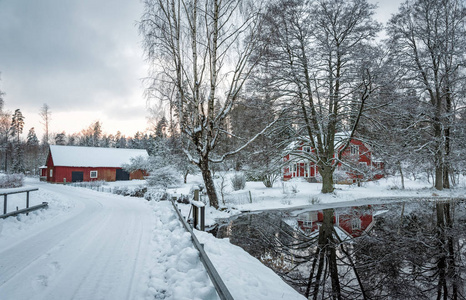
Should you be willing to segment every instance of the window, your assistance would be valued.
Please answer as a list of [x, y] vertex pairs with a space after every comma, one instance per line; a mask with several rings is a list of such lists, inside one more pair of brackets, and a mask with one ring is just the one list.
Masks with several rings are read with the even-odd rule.
[[357, 145], [351, 145], [350, 147], [351, 155], [359, 155], [359, 146]]
[[98, 172], [96, 171], [90, 171], [90, 178], [97, 178]]
[[50, 177], [53, 177], [53, 169], [50, 169], [50, 173], [49, 171], [50, 174]]
[[359, 218], [352, 218], [351, 222], [352, 228], [352, 230], [361, 230], [361, 219]]

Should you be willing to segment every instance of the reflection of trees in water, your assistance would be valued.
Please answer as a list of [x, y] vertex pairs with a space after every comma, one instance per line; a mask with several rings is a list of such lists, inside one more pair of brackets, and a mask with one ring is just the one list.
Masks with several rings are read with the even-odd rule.
[[292, 286], [311, 299], [466, 299], [464, 284], [465, 268], [465, 256], [464, 249], [466, 229], [466, 212], [463, 203], [446, 202], [438, 203], [424, 201], [407, 204], [401, 211], [401, 204], [394, 205], [386, 212], [377, 216], [375, 224], [370, 233], [358, 238], [341, 240], [341, 234], [337, 234], [332, 219], [334, 215], [334, 209], [324, 210], [324, 219], [317, 234], [308, 237], [283, 221], [287, 216], [281, 213], [250, 214], [242, 216], [220, 230], [219, 237], [229, 236], [232, 243], [240, 246], [271, 268]]
[[465, 271], [464, 257], [465, 219], [464, 203], [445, 202], [437, 203], [425, 202], [409, 203], [409, 209], [402, 217], [399, 212], [390, 211], [378, 218], [377, 223], [370, 235], [354, 241], [354, 253], [361, 276], [370, 298], [384, 299], [388, 298], [401, 299], [465, 299], [466, 295], [463, 286]]

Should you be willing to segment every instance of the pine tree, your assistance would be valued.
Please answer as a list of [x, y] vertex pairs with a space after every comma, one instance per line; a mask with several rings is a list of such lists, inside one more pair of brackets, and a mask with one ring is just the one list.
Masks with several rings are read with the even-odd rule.
[[63, 132], [56, 134], [55, 139], [55, 144], [58, 145], [66, 145], [66, 134], [63, 130]]
[[27, 137], [26, 145], [25, 166], [26, 171], [31, 173], [35, 175], [37, 171], [37, 167], [40, 165], [39, 150], [40, 149], [39, 142], [33, 126], [29, 131]]
[[24, 127], [24, 117], [21, 112], [20, 109], [16, 109], [12, 117], [12, 120], [10, 128], [10, 135], [17, 140], [15, 140], [13, 160], [12, 171], [17, 173], [24, 172], [23, 154], [22, 147], [20, 139], [20, 135], [22, 134]]

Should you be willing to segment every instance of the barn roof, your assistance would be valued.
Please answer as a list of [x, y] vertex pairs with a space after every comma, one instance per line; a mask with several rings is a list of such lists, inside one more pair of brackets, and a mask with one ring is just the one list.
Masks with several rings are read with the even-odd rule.
[[103, 148], [99, 147], [62, 146], [60, 145], [50, 145], [50, 152], [55, 166], [82, 167], [113, 167], [120, 168], [124, 164], [130, 163], [130, 159], [140, 156], [147, 158], [148, 154], [146, 150], [140, 149]]

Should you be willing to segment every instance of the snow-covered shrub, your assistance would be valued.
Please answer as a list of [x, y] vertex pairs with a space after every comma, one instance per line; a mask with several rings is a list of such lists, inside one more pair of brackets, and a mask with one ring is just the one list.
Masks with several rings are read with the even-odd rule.
[[138, 170], [147, 170], [149, 164], [149, 160], [141, 156], [136, 156], [138, 157], [130, 158], [130, 163], [128, 164], [124, 164], [122, 167], [124, 170], [130, 173], [131, 173]]
[[261, 168], [263, 169], [253, 169], [246, 172], [246, 177], [247, 181], [261, 181], [268, 188], [272, 188], [275, 181], [280, 177], [281, 173], [276, 170], [278, 169], [265, 168]]
[[345, 170], [342, 170], [336, 169], [333, 174], [333, 179], [334, 183], [348, 183], [352, 181], [351, 179]]
[[321, 200], [315, 196], [313, 196], [308, 199], [308, 203], [312, 205], [319, 204], [321, 203]]
[[5, 174], [1, 176], [0, 177], [0, 188], [14, 188], [23, 186], [24, 182], [24, 178], [23, 174]]
[[150, 170], [150, 175], [146, 179], [149, 186], [165, 188], [181, 185], [181, 178], [179, 172], [172, 166], [166, 166], [156, 169]]
[[232, 186], [235, 191], [244, 189], [245, 187], [246, 182], [246, 178], [244, 174], [240, 173], [236, 173], [231, 179]]
[[156, 188], [152, 188], [148, 190], [147, 190], [145, 194], [144, 193], [144, 198], [149, 201], [161, 201], [168, 200], [168, 193], [163, 189]]
[[128, 187], [124, 186], [122, 187], [116, 187], [113, 189], [113, 193], [119, 195], [127, 196], [129, 195], [129, 191]]
[[298, 188], [296, 184], [293, 184], [289, 187], [291, 188], [291, 192], [295, 195], [299, 192]]
[[141, 198], [145, 196], [145, 194], [147, 191], [147, 187], [142, 186], [138, 186], [131, 189], [125, 186], [121, 187], [115, 187], [113, 190], [113, 194], [115, 194], [125, 196], [137, 197]]
[[138, 197], [140, 198], [144, 197], [146, 192], [147, 192], [147, 187], [141, 186], [139, 186], [130, 191], [130, 196], [134, 197]]
[[262, 180], [263, 184], [268, 188], [272, 188], [274, 183], [280, 176], [278, 173], [268, 173], [263, 175]]

